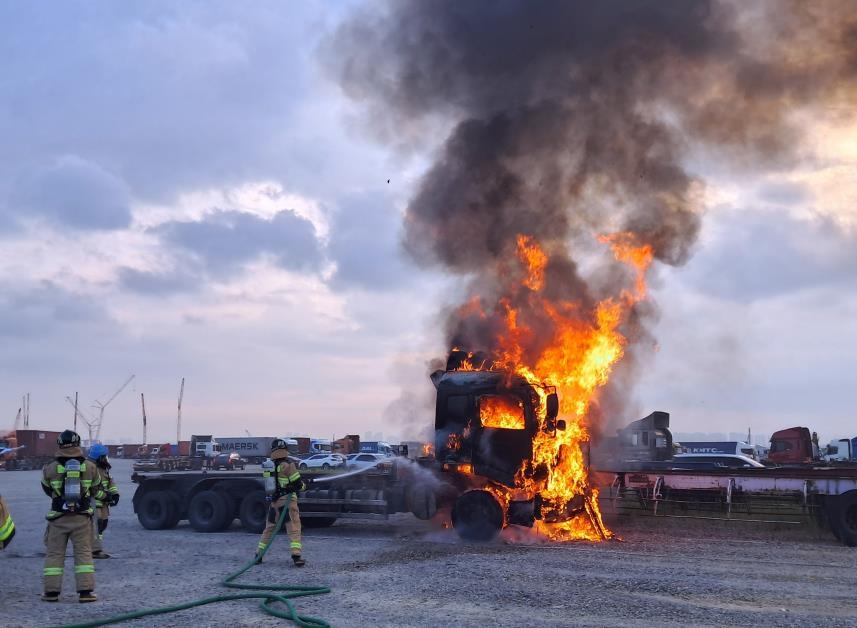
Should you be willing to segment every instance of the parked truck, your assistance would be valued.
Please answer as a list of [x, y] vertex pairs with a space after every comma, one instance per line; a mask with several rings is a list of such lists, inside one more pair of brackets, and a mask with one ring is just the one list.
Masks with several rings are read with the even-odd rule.
[[359, 446], [359, 453], [371, 453], [380, 454], [388, 456], [392, 456], [396, 455], [393, 446], [388, 443], [381, 441], [360, 441]]
[[849, 439], [845, 438], [831, 440], [824, 452], [823, 458], [826, 462], [835, 464], [840, 463], [852, 463], [857, 462], [857, 437]]
[[192, 436], [191, 441], [181, 441], [177, 444], [167, 443], [151, 446], [142, 446], [138, 449], [136, 459], [133, 465], [134, 472], [155, 471], [176, 471], [199, 470], [210, 466], [212, 460], [219, 452], [219, 445], [210, 435], [205, 436]]
[[57, 449], [57, 439], [60, 433], [56, 431], [25, 429], [19, 429], [6, 433], [0, 440], [0, 449], [11, 450], [2, 455], [3, 466], [8, 470], [27, 470], [40, 469], [46, 464], [54, 459]]
[[695, 454], [722, 454], [743, 455], [755, 459], [756, 455], [756, 451], [755, 447], [746, 442], [738, 441], [682, 441], [676, 444], [682, 453]]
[[230, 453], [234, 452], [239, 454], [251, 464], [261, 464], [270, 454], [270, 444], [275, 437], [216, 437], [216, 442], [219, 443], [222, 453]]

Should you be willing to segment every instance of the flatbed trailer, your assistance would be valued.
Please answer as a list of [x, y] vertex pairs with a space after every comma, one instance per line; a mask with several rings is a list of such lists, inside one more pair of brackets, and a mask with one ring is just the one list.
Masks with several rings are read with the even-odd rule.
[[601, 498], [608, 501], [614, 510], [640, 509], [657, 516], [678, 517], [698, 517], [758, 521], [799, 523], [809, 519], [830, 530], [837, 539], [849, 547], [857, 546], [857, 469], [840, 467], [806, 468], [773, 467], [763, 468], [700, 470], [659, 469], [608, 472], [613, 476], [609, 488], [602, 492]]
[[[138, 485], [133, 498], [133, 507], [141, 525], [148, 529], [170, 529], [186, 518], [194, 529], [200, 532], [215, 532], [229, 528], [237, 517], [244, 529], [257, 533], [264, 530], [268, 507], [262, 475], [258, 472], [224, 472], [203, 470], [198, 472], [132, 473], [132, 480]], [[393, 513], [410, 512], [422, 519], [430, 519], [437, 510], [433, 475], [412, 461], [397, 459], [389, 463], [361, 470], [344, 472], [309, 469], [301, 472], [308, 489], [298, 494], [302, 525], [309, 527], [328, 527], [340, 518], [363, 518], [386, 519]]]

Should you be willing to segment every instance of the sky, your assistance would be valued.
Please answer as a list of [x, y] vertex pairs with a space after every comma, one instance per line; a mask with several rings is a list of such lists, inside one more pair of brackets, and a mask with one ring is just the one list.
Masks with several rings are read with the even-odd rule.
[[[72, 427], [75, 393], [88, 420], [103, 418], [100, 437], [105, 442], [142, 442], [142, 395], [149, 442], [175, 441], [182, 379], [181, 434], [340, 437], [348, 433], [393, 441], [428, 438], [433, 418], [431, 363], [447, 353], [442, 312], [465, 294], [464, 277], [416, 260], [403, 244], [407, 211], [454, 121], [455, 111], [441, 109], [420, 128], [397, 124], [402, 110], [388, 111], [343, 82], [339, 69], [368, 57], [352, 56], [340, 27], [377, 2], [261, 2], [247, 6], [229, 2], [85, 2], [0, 4], [0, 307], [0, 430], [12, 427], [24, 397], [29, 396], [29, 427], [54, 431]], [[686, 139], [681, 165], [698, 181], [699, 234], [680, 264], [654, 263], [648, 276], [651, 319], [647, 340], [634, 347], [635, 374], [622, 384], [627, 401], [615, 427], [657, 410], [670, 412], [673, 432], [769, 434], [778, 429], [805, 424], [826, 440], [857, 435], [853, 406], [857, 380], [857, 248], [855, 240], [857, 128], [847, 108], [825, 107], [788, 112], [800, 133], [793, 158], [764, 168]], [[385, 79], [392, 94], [398, 90], [394, 75]]]

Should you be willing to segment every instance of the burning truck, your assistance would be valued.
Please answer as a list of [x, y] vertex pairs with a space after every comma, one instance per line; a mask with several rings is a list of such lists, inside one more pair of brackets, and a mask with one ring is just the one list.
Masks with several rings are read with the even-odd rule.
[[[492, 539], [508, 524], [532, 527], [537, 524], [551, 537], [574, 529], [576, 537], [607, 539], [611, 535], [603, 524], [595, 499], [596, 493], [588, 486], [584, 447], [586, 442], [568, 443], [564, 436], [567, 426], [565, 420], [558, 419], [559, 401], [555, 387], [532, 381], [519, 373], [489, 367], [477, 356], [455, 349], [450, 355], [446, 368], [430, 375], [436, 388], [435, 455], [440, 471], [448, 476], [451, 489], [439, 495], [439, 501], [451, 504], [451, 520], [456, 531], [464, 540], [487, 541]], [[563, 472], [564, 468], [572, 470], [571, 482]]]

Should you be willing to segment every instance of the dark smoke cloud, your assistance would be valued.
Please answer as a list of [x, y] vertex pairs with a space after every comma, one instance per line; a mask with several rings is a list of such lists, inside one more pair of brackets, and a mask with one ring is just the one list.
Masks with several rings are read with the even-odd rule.
[[406, 210], [405, 246], [417, 261], [470, 277], [489, 315], [474, 314], [467, 306], [451, 310], [448, 325], [451, 343], [463, 339], [485, 350], [500, 322], [490, 309], [505, 300], [521, 310], [522, 319], [533, 329], [551, 326], [512, 268], [518, 234], [529, 235], [550, 254], [545, 297], [582, 304], [581, 317], [591, 316], [591, 304], [603, 286], [587, 285], [578, 272], [580, 243], [599, 233], [629, 232], [637, 244], [651, 244], [656, 261], [680, 266], [691, 256], [701, 225], [700, 183], [682, 166], [689, 147], [727, 158], [741, 167], [783, 164], [795, 157], [801, 133], [793, 115], [798, 110], [845, 101], [853, 91], [857, 62], [857, 2], [717, 2], [705, 0], [528, 1], [394, 1], [357, 12], [336, 32], [325, 59], [348, 95], [366, 105], [371, 123], [383, 138], [416, 138], [444, 119], [451, 130]]

